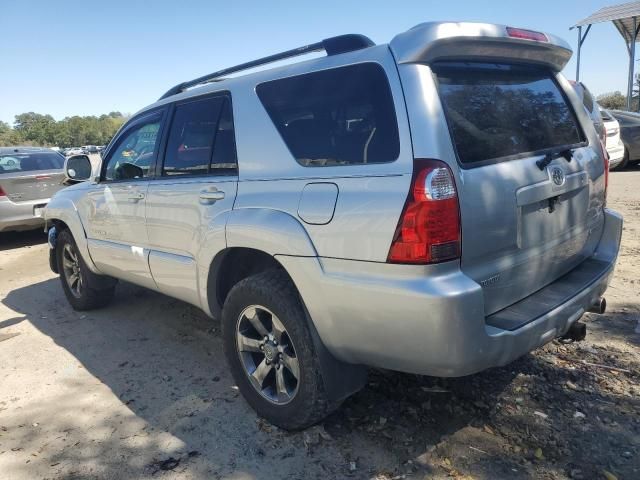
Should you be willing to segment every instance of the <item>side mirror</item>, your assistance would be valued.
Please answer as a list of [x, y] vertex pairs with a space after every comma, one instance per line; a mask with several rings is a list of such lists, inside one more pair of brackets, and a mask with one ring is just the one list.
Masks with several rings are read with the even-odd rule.
[[76, 183], [86, 181], [90, 179], [92, 171], [91, 161], [87, 155], [75, 155], [66, 159], [64, 165], [65, 181], [71, 183]]

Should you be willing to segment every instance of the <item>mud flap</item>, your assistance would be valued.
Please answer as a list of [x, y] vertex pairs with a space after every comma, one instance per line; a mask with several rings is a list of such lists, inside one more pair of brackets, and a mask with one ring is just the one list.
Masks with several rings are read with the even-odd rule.
[[325, 346], [318, 334], [314, 324], [301, 297], [300, 301], [304, 309], [306, 318], [313, 340], [315, 349], [318, 355], [325, 391], [330, 401], [335, 402], [342, 401], [360, 390], [366, 385], [368, 376], [368, 367], [344, 362], [334, 357]]

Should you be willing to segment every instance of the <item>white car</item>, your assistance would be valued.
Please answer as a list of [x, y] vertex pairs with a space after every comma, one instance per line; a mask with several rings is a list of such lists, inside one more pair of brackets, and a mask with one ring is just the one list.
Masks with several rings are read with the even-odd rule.
[[85, 150], [83, 148], [77, 147], [73, 147], [66, 151], [65, 156], [69, 157], [70, 156], [76, 155], [80, 155], [85, 153]]
[[605, 129], [605, 143], [606, 149], [609, 155], [609, 168], [612, 170], [622, 163], [624, 156], [625, 148], [620, 135], [620, 126], [618, 122], [609, 111], [600, 107], [600, 109]]

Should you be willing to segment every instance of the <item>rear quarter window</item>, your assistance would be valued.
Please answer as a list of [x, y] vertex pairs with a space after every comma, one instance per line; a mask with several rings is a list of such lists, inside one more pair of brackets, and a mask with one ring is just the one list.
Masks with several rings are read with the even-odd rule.
[[572, 110], [551, 73], [543, 69], [508, 65], [461, 63], [435, 65], [434, 70], [437, 76], [440, 95], [459, 160], [463, 164], [473, 166], [527, 156], [555, 148], [576, 146], [585, 140]]
[[583, 86], [583, 103], [585, 107], [589, 113], [593, 113], [594, 109], [594, 101], [593, 97], [590, 92], [587, 88]]
[[355, 165], [392, 162], [398, 158], [400, 147], [396, 116], [391, 91], [384, 69], [377, 63], [364, 63], [275, 80], [258, 85], [256, 91], [271, 119], [292, 154], [301, 165], [308, 167]]

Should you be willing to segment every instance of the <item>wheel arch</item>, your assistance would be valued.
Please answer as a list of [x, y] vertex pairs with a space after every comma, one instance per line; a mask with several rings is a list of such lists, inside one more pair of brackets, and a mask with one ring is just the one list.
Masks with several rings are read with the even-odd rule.
[[295, 287], [295, 283], [288, 273], [276, 258], [262, 250], [246, 247], [228, 247], [218, 253], [211, 263], [207, 278], [207, 302], [210, 312], [214, 317], [219, 318], [226, 298], [235, 284], [247, 277], [271, 269], [282, 269]]
[[217, 318], [221, 318], [224, 300], [235, 284], [245, 278], [269, 269], [279, 269], [285, 273], [297, 293], [305, 314], [304, 320], [310, 329], [315, 349], [319, 357], [324, 387], [329, 398], [333, 401], [339, 401], [360, 390], [366, 383], [368, 370], [365, 366], [346, 363], [338, 359], [329, 351], [320, 337], [310, 314], [292, 276], [280, 261], [272, 255], [262, 250], [246, 247], [228, 247], [217, 255], [212, 261], [208, 276], [207, 287], [208, 306], [212, 315]]
[[218, 270], [233, 249], [240, 249], [254, 258], [260, 257], [262, 262], [267, 263], [266, 257], [270, 257], [274, 268], [283, 268], [275, 258], [276, 255], [284, 255], [316, 257], [317, 253], [307, 232], [300, 222], [289, 213], [269, 208], [239, 208], [225, 213], [216, 217], [215, 228], [210, 227], [202, 247], [197, 256], [200, 305], [209, 316], [218, 317], [223, 303], [219, 301], [217, 287], [211, 288], [213, 284], [218, 284]]
[[81, 255], [88, 268], [94, 273], [101, 274], [95, 266], [89, 252], [86, 232], [83, 224], [75, 204], [71, 199], [63, 197], [55, 196], [47, 206], [45, 212], [45, 228], [48, 229], [50, 225], [58, 227], [59, 226], [66, 228], [71, 232]]

